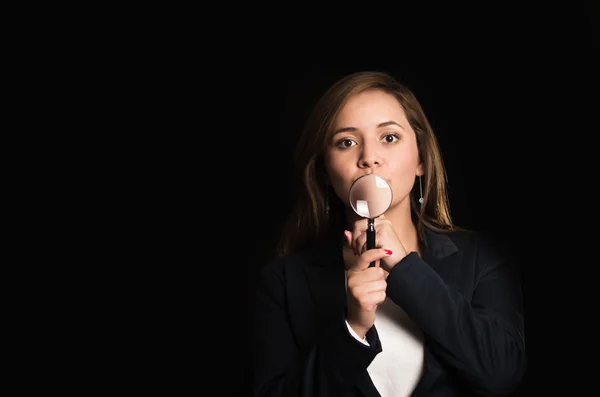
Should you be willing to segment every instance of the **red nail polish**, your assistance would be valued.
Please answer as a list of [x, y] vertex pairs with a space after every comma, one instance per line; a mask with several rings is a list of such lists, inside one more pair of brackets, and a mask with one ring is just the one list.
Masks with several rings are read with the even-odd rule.
[[392, 251], [387, 249], [385, 249], [385, 253], [389, 255], [393, 254], [392, 253]]

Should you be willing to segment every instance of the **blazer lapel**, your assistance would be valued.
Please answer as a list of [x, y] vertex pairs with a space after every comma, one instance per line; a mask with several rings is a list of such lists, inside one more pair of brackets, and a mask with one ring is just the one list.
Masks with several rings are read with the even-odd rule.
[[290, 300], [289, 304], [293, 307], [291, 320], [297, 341], [303, 349], [311, 346], [314, 341], [320, 325], [334, 314], [343, 311], [345, 306], [345, 287], [344, 266], [340, 254], [336, 255], [335, 245], [331, 247], [321, 247], [310, 252], [306, 262], [302, 261], [296, 266], [289, 266], [287, 277], [290, 290], [288, 296]]
[[[311, 265], [305, 267], [304, 272], [307, 279], [311, 297], [313, 304], [311, 309], [318, 315], [319, 322], [326, 320], [336, 313], [339, 313], [344, 310], [346, 302], [345, 280], [344, 267], [341, 257], [333, 258], [328, 263], [316, 262]], [[304, 317], [305, 319], [311, 317]]]

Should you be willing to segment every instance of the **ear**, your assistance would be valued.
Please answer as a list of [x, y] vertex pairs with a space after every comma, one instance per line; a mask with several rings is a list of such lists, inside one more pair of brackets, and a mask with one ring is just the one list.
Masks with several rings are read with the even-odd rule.
[[424, 175], [424, 168], [423, 163], [420, 163], [417, 167], [416, 172], [416, 176], [420, 176]]

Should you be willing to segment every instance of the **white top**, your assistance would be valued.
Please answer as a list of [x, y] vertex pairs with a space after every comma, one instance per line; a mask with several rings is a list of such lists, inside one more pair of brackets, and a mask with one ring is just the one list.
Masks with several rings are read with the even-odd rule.
[[[395, 397], [410, 396], [419, 381], [422, 374], [424, 360], [423, 337], [422, 333], [401, 307], [392, 302], [387, 296], [385, 300], [376, 310], [375, 324], [383, 350], [376, 356], [367, 369], [372, 381], [382, 397]], [[346, 322], [350, 333], [358, 340], [368, 346], [366, 339], [361, 339]]]

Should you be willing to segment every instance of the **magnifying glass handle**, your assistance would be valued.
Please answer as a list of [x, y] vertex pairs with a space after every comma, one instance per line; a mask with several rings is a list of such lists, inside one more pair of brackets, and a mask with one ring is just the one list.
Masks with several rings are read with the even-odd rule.
[[[374, 221], [373, 217], [368, 219], [367, 230], [367, 250], [376, 248], [375, 247], [375, 236]], [[370, 263], [369, 267], [374, 267], [375, 265], [375, 261], [374, 261]]]

